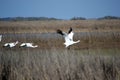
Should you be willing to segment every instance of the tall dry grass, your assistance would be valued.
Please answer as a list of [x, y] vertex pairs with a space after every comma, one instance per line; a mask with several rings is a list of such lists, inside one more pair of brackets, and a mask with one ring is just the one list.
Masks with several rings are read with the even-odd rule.
[[[105, 55], [103, 51], [103, 55], [96, 53], [96, 52], [100, 52], [96, 50], [95, 54], [93, 54], [92, 50], [87, 51], [85, 50], [78, 51], [72, 50], [71, 51], [65, 50], [60, 50], [52, 49], [48, 51], [49, 50], [38, 50], [40, 49], [35, 50], [27, 49], [22, 49], [24, 50], [20, 50], [19, 52], [14, 50], [6, 51], [7, 50], [2, 50], [2, 52], [0, 52], [0, 80], [120, 80], [120, 56], [117, 56], [120, 54], [114, 55]], [[119, 48], [117, 51], [119, 52]], [[101, 50], [99, 51], [102, 52]]]
[[69, 21], [61, 20], [56, 21], [52, 20], [54, 21], [15, 21], [17, 22], [13, 21], [9, 22], [11, 21], [6, 22], [8, 21], [0, 21], [0, 33], [27, 33], [25, 32], [30, 33], [42, 33], [51, 32], [55, 32], [57, 28], [63, 29], [63, 31], [69, 30], [68, 29], [69, 27], [73, 27], [76, 32], [81, 32], [96, 31], [118, 31], [120, 30], [119, 26], [120, 24], [120, 20], [77, 20], [73, 21], [75, 20], [71, 21], [73, 20]]
[[[0, 21], [0, 33], [4, 35], [3, 36], [2, 40], [0, 43], [0, 80], [120, 80], [120, 59], [119, 61], [120, 55], [119, 56], [120, 51], [119, 49], [120, 47], [120, 32], [119, 34], [120, 27], [119, 29], [120, 21], [118, 20], [103, 20], [99, 21], [93, 20], [87, 20], [83, 21], [77, 20], [79, 21], [30, 21], [8, 22], [4, 22]], [[81, 42], [72, 46], [71, 45], [71, 50], [66, 50], [63, 44], [64, 40], [60, 35], [56, 34], [56, 29], [61, 29], [66, 32], [68, 31], [69, 27], [73, 27], [75, 33], [74, 40], [79, 40], [80, 38]], [[20, 48], [19, 45], [23, 42], [32, 42], [38, 45], [39, 47], [34, 49], [28, 48]], [[16, 47], [12, 48], [4, 48], [2, 47], [4, 43], [16, 41], [18, 39], [19, 43]]]

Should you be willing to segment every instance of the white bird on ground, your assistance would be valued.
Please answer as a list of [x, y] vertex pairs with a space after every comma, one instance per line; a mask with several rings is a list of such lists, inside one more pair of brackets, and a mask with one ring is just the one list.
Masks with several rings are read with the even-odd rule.
[[19, 46], [22, 47], [29, 47], [34, 48], [38, 47], [38, 45], [34, 45], [33, 47], [33, 43], [23, 43]]
[[0, 43], [2, 39], [2, 35], [0, 35]]
[[58, 29], [57, 32], [58, 33], [62, 35], [64, 37], [65, 41], [64, 45], [67, 47], [65, 48], [69, 47], [69, 46], [74, 44], [80, 42], [80, 40], [76, 41], [73, 41], [73, 36], [74, 34], [71, 27], [70, 26], [70, 31], [69, 29], [68, 33], [62, 32], [62, 31]]
[[14, 42], [6, 43], [5, 42], [4, 47], [11, 47], [9, 48], [15, 47], [18, 43], [18, 41]]

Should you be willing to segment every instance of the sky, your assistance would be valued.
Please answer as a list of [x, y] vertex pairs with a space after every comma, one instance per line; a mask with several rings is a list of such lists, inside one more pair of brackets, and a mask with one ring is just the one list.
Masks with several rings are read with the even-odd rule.
[[107, 16], [116, 16], [120, 17], [120, 0], [0, 0], [0, 18], [9, 17], [50, 17], [48, 18], [52, 17], [62, 19], [69, 19], [73, 17], [78, 17], [93, 18], [97, 18]]

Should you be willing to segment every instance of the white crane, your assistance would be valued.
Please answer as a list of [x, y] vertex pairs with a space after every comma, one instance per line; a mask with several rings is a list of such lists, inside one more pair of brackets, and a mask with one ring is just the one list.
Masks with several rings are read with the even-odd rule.
[[0, 43], [2, 39], [2, 35], [0, 35]]
[[18, 43], [18, 41], [14, 42], [6, 43], [5, 42], [4, 47], [11, 47], [9, 48], [15, 47]]
[[34, 48], [38, 47], [38, 45], [34, 45], [33, 47], [33, 43], [23, 43], [19, 46], [22, 47], [29, 47]]
[[70, 31], [69, 29], [68, 33], [62, 32], [62, 31], [58, 29], [57, 32], [58, 33], [60, 34], [64, 37], [65, 41], [64, 46], [65, 44], [66, 48], [69, 46], [74, 44], [80, 42], [80, 40], [76, 41], [73, 41], [73, 36], [74, 34], [71, 27], [70, 26]]

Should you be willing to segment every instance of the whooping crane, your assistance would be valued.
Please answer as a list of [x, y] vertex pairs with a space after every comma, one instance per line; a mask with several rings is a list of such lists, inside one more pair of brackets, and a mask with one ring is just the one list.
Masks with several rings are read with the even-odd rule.
[[4, 44], [4, 47], [11, 47], [9, 48], [15, 47], [18, 43], [18, 41], [15, 42], [7, 43]]
[[65, 41], [64, 45], [67, 47], [65, 48], [69, 47], [69, 46], [74, 44], [80, 42], [80, 40], [76, 41], [73, 41], [73, 36], [74, 34], [72, 28], [70, 26], [70, 31], [69, 29], [68, 33], [62, 32], [62, 31], [58, 29], [57, 32], [58, 33], [62, 35], [64, 37]]
[[0, 35], [0, 43], [2, 39], [2, 35]]
[[39, 46], [37, 45], [33, 46], [33, 43], [23, 43], [19, 46], [22, 47], [28, 47], [35, 48]]

